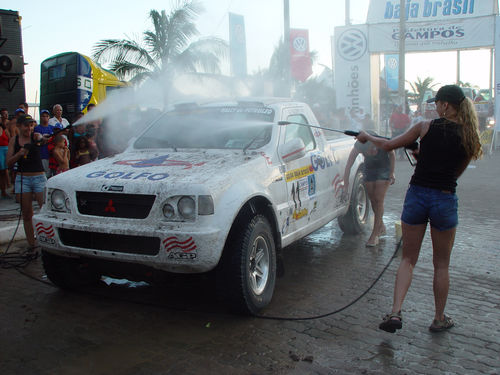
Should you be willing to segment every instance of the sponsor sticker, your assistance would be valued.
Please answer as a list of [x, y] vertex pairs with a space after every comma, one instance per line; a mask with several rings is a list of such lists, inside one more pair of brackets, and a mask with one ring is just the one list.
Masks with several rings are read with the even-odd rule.
[[285, 176], [286, 182], [288, 182], [303, 178], [308, 176], [314, 172], [312, 165], [311, 165], [296, 169], [286, 172]]

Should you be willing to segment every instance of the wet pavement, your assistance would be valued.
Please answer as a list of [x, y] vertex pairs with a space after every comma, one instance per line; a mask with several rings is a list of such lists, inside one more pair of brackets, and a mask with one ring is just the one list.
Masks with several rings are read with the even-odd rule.
[[[500, 178], [500, 154], [496, 153], [469, 167], [459, 182], [460, 222], [450, 268], [451, 283], [447, 311], [458, 323], [448, 332], [433, 334], [428, 331], [433, 315], [431, 242], [427, 233], [403, 310], [404, 328], [394, 335], [377, 329], [381, 317], [390, 309], [395, 274], [399, 260], [395, 260], [370, 292], [349, 308], [321, 319], [299, 320], [274, 320], [232, 315], [216, 302], [210, 278], [201, 276], [173, 278], [161, 286], [126, 282], [118, 284], [107, 277], [100, 285], [77, 292], [63, 292], [47, 282], [39, 258], [23, 270], [0, 269], [0, 374], [7, 374], [266, 374], [500, 374], [500, 299], [499, 254], [500, 202], [498, 198]], [[398, 160], [396, 171], [397, 183], [389, 189], [384, 219], [389, 231], [377, 248], [365, 248], [366, 235], [344, 236], [335, 221], [285, 250], [285, 275], [278, 279], [272, 304], [262, 312], [266, 316], [296, 318], [328, 314], [346, 305], [359, 296], [370, 286], [391, 258], [396, 246], [394, 223], [398, 219], [411, 171], [408, 163]], [[14, 243], [11, 251], [26, 245], [23, 240]]]

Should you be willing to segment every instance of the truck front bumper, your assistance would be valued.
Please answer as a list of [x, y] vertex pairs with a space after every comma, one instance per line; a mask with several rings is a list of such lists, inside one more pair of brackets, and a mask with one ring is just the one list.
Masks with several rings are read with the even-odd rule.
[[33, 219], [33, 223], [38, 242], [43, 249], [54, 254], [71, 257], [77, 256], [138, 264], [165, 271], [181, 273], [199, 273], [209, 271], [217, 265], [224, 246], [224, 239], [219, 229], [215, 228], [197, 227], [193, 224], [180, 226], [162, 223], [158, 225], [138, 225], [134, 223], [127, 224], [106, 221], [90, 222], [67, 219], [63, 220], [47, 215], [38, 215]]

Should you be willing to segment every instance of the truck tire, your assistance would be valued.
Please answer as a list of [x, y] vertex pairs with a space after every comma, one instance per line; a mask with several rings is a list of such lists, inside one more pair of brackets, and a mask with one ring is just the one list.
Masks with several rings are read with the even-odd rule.
[[256, 314], [270, 303], [274, 290], [276, 278], [276, 256], [274, 236], [268, 221], [263, 215], [257, 215], [232, 228], [221, 261], [217, 270], [217, 288], [218, 296], [226, 302], [231, 310], [239, 313]]
[[79, 259], [70, 258], [59, 256], [43, 251], [42, 252], [42, 258], [43, 264], [46, 274], [50, 281], [60, 288], [70, 290], [86, 285], [89, 285], [100, 281], [101, 275], [85, 262]]
[[339, 217], [338, 220], [339, 225], [343, 232], [347, 234], [358, 234], [364, 231], [368, 224], [371, 213], [371, 207], [367, 192], [364, 186], [364, 181], [363, 174], [359, 169], [355, 177], [352, 191], [348, 210], [345, 215]]

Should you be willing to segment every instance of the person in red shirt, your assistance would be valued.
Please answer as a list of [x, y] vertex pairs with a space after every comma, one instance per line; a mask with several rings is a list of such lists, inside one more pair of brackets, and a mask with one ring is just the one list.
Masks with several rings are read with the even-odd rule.
[[0, 180], [1, 198], [7, 198], [9, 197], [6, 191], [9, 184], [9, 177], [7, 169], [6, 156], [7, 154], [10, 135], [9, 131], [7, 130], [8, 118], [8, 113], [7, 109], [3, 108], [0, 111], [1, 116], [0, 131]]
[[[392, 138], [396, 137], [404, 133], [410, 126], [411, 122], [410, 117], [406, 114], [402, 112], [402, 106], [395, 106], [394, 110], [390, 118], [389, 123], [391, 130], [392, 134]], [[398, 149], [400, 150], [395, 151], [400, 154], [400, 159], [405, 157], [399, 151], [403, 149]]]

